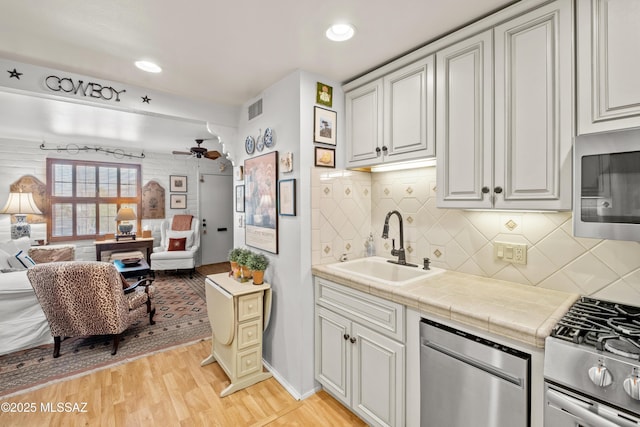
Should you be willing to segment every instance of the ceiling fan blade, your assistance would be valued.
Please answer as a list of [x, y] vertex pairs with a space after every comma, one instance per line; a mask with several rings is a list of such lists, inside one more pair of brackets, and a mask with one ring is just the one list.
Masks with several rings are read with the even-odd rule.
[[172, 151], [172, 154], [177, 155], [189, 155], [189, 156], [193, 153], [181, 151]]
[[207, 151], [204, 155], [205, 157], [209, 159], [214, 160], [220, 157], [221, 155], [218, 151], [210, 150], [212, 151]]

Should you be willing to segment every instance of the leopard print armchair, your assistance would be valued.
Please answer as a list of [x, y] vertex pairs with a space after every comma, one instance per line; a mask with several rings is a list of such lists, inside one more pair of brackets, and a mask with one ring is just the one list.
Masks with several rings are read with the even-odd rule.
[[116, 354], [120, 338], [120, 334], [139, 319], [148, 315], [150, 324], [154, 324], [153, 317], [156, 311], [152, 301], [154, 290], [151, 279], [144, 279], [133, 285], [129, 285], [121, 276], [113, 264], [93, 261], [74, 261], [37, 264], [26, 272], [49, 324], [54, 341], [54, 358], [59, 357], [61, 338], [94, 335], [114, 335], [112, 355]]

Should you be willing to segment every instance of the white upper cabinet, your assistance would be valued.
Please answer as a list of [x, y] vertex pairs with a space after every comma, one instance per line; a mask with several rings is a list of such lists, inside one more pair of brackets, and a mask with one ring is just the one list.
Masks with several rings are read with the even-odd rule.
[[438, 206], [455, 207], [468, 207], [473, 206], [487, 208], [492, 206], [488, 191], [492, 181], [493, 85], [492, 31], [489, 30], [437, 52], [437, 102], [436, 106], [437, 122], [437, 158]]
[[345, 94], [346, 114], [347, 160], [348, 165], [363, 165], [376, 163], [381, 155], [383, 120], [382, 79], [378, 79]]
[[572, 0], [558, 0], [498, 25], [492, 29], [437, 52], [437, 100], [438, 206], [452, 208], [481, 208], [559, 210], [571, 210], [572, 172], [571, 150], [573, 133], [572, 46]]
[[346, 93], [347, 161], [349, 167], [364, 167], [392, 161], [423, 158], [435, 155], [435, 138], [434, 119], [435, 115], [434, 80], [434, 59], [432, 55], [406, 66], [370, 83], [364, 85]]
[[637, 73], [640, 68], [640, 0], [579, 0], [577, 5], [578, 117], [578, 133], [582, 134], [620, 129], [640, 126], [640, 80]]

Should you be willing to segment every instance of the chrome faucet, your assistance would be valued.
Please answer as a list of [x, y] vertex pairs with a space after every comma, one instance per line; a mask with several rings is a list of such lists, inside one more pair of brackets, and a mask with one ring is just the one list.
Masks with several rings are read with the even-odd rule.
[[385, 218], [382, 235], [381, 237], [384, 239], [388, 239], [389, 225], [389, 220], [391, 215], [395, 214], [398, 218], [399, 223], [400, 241], [400, 246], [397, 250], [395, 247], [395, 239], [392, 239], [392, 246], [391, 255], [398, 256], [398, 261], [388, 260], [388, 262], [395, 263], [401, 265], [414, 266], [418, 265], [407, 263], [406, 258], [404, 246], [403, 224], [403, 220], [401, 215], [399, 211], [395, 210], [389, 212], [388, 212]]

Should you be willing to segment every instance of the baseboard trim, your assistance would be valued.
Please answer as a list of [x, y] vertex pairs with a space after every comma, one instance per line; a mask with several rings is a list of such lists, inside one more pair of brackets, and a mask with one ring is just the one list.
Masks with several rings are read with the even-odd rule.
[[305, 393], [301, 394], [289, 383], [285, 379], [281, 374], [266, 361], [263, 358], [263, 363], [266, 368], [271, 372], [274, 378], [294, 399], [299, 400], [303, 400], [313, 395], [322, 389], [320, 386], [316, 386], [311, 390]]

